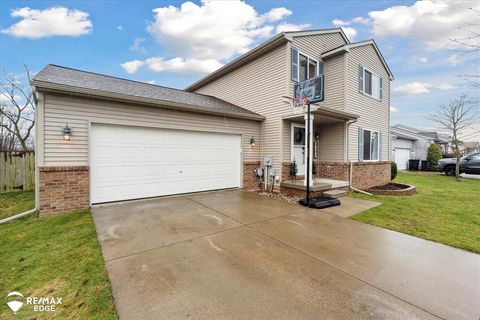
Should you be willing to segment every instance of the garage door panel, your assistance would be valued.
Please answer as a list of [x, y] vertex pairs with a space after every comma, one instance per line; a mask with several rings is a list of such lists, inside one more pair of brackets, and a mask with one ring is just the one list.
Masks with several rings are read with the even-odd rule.
[[408, 168], [408, 161], [410, 158], [411, 153], [411, 149], [397, 148], [395, 150], [395, 161], [397, 165], [398, 170], [407, 170]]
[[93, 124], [91, 136], [91, 179], [92, 203], [96, 203], [201, 191], [236, 187], [240, 187], [241, 145], [241, 135], [147, 128]]

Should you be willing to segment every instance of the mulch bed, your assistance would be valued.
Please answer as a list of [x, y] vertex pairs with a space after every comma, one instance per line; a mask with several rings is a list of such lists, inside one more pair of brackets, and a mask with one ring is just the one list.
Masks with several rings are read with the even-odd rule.
[[387, 184], [379, 186], [375, 186], [369, 189], [372, 190], [401, 190], [409, 188], [411, 186], [407, 185], [394, 183], [387, 183]]
[[412, 185], [396, 183], [391, 182], [384, 185], [372, 187], [365, 191], [367, 191], [373, 194], [380, 195], [387, 195], [406, 196], [410, 196], [416, 193], [416, 187]]

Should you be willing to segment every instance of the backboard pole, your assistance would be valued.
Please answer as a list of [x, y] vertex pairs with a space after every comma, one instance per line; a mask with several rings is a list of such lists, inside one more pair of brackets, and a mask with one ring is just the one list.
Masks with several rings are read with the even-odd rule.
[[310, 120], [310, 101], [308, 101], [307, 108], [307, 150], [306, 148], [307, 156], [306, 177], [307, 181], [306, 182], [306, 203], [307, 207], [309, 205], [309, 201], [310, 177], [310, 142], [311, 130], [310, 125], [311, 127]]

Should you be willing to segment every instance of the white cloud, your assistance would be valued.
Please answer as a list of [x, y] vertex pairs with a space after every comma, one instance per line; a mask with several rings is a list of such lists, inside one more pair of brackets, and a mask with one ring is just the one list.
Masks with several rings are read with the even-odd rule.
[[352, 24], [362, 24], [367, 25], [370, 23], [370, 19], [363, 17], [357, 17], [350, 20], [348, 20], [334, 19], [332, 22], [333, 25], [339, 27], [344, 26], [348, 26]]
[[423, 94], [424, 93], [429, 93], [432, 86], [429, 84], [417, 82], [413, 82], [407, 84], [396, 86], [392, 91], [400, 94], [411, 95]]
[[22, 20], [6, 29], [1, 30], [1, 32], [7, 34], [18, 37], [24, 37], [34, 39], [53, 36], [78, 36], [90, 33], [92, 30], [92, 22], [88, 19], [89, 14], [79, 10], [62, 7], [53, 7], [42, 10], [37, 10], [26, 7], [12, 11], [11, 16], [14, 18], [21, 18]]
[[416, 82], [412, 82], [394, 87], [392, 91], [398, 95], [415, 95], [427, 93], [431, 92], [431, 89], [447, 90], [451, 90], [457, 88], [452, 85], [448, 83], [433, 84]]
[[129, 49], [132, 51], [145, 54], [147, 51], [143, 45], [142, 44], [146, 41], [144, 38], [138, 37], [136, 38], [135, 38], [132, 44]]
[[460, 56], [459, 56], [455, 54], [452, 55], [448, 57], [450, 58], [447, 59], [448, 63], [449, 63], [453, 66], [456, 66], [459, 62], [460, 64]]
[[124, 27], [122, 25], [118, 25], [117, 28], [117, 30], [122, 31], [124, 30]]
[[[300, 25], [286, 24], [283, 20], [293, 12], [285, 7], [274, 8], [263, 14], [258, 13], [252, 6], [243, 1], [218, 1], [202, 0], [200, 5], [189, 1], [183, 3], [178, 7], [172, 5], [153, 9], [154, 20], [148, 24], [147, 30], [164, 49], [165, 57], [152, 57], [143, 61], [145, 67], [152, 71], [191, 72], [207, 73], [217, 69], [225, 62], [236, 55], [244, 53], [251, 49], [255, 43], [273, 34], [277, 27], [283, 30], [300, 30], [310, 25]], [[133, 72], [139, 69], [139, 63], [131, 65], [132, 61], [122, 64], [123, 69]]]
[[150, 58], [144, 61], [149, 70], [159, 72], [166, 71], [184, 73], [208, 73], [216, 70], [223, 65], [214, 59], [209, 59], [201, 60], [193, 58], [191, 59], [187, 59], [176, 57], [176, 58], [165, 60], [162, 58]]
[[399, 109], [395, 107], [392, 105], [390, 107], [390, 112], [395, 113], [399, 112]]
[[428, 58], [426, 57], [419, 57], [418, 60], [423, 63], [427, 63], [428, 62]]
[[473, 23], [477, 16], [468, 9], [472, 6], [472, 2], [466, 1], [418, 1], [409, 6], [393, 6], [381, 11], [373, 11], [368, 13], [373, 23], [373, 32], [376, 37], [398, 36], [412, 39], [423, 48], [427, 50], [436, 50], [450, 47], [454, 44], [450, 39], [465, 37], [465, 32], [460, 30], [459, 27], [466, 24]]
[[349, 39], [350, 40], [354, 40], [357, 34], [357, 32], [354, 28], [350, 27], [341, 27], [344, 32]]
[[144, 61], [138, 60], [131, 60], [133, 61], [126, 62], [122, 64], [121, 65], [121, 66], [126, 72], [130, 74], [135, 73], [138, 69], [144, 65]]
[[281, 23], [283, 24], [279, 24], [276, 28], [276, 32], [277, 34], [281, 32], [292, 31], [298, 31], [306, 29], [311, 26], [309, 25], [311, 24], [299, 24]]
[[[0, 93], [0, 105], [11, 105], [11, 101], [10, 97], [7, 97], [4, 93]], [[18, 102], [23, 100], [23, 98], [22, 97], [18, 95], [14, 95], [14, 100]]]
[[347, 21], [339, 19], [334, 19], [332, 22], [332, 24], [338, 27], [339, 26], [346, 26], [351, 24], [351, 22], [349, 21]]
[[262, 16], [264, 17], [269, 21], [276, 21], [281, 20], [292, 14], [292, 11], [288, 9], [283, 7], [278, 7], [280, 8], [275, 8], [271, 10], [264, 15]]
[[369, 18], [361, 17], [357, 17], [353, 19], [352, 18], [352, 23], [358, 24], [362, 24], [367, 25], [371, 23], [371, 20]]
[[263, 17], [258, 14], [252, 6], [240, 1], [202, 1], [201, 6], [191, 2], [185, 2], [178, 8], [174, 6], [163, 7], [154, 9], [155, 21], [148, 26], [148, 30], [157, 40], [174, 54], [178, 56], [201, 59], [226, 59], [236, 54], [244, 52], [249, 49], [256, 39], [270, 35], [273, 27], [264, 24], [267, 16], [279, 17], [278, 8], [270, 10]]
[[151, 84], [156, 84], [156, 81], [154, 80], [148, 80], [150, 81], [145, 81], [146, 83]]
[[440, 83], [442, 84], [432, 85], [436, 88], [442, 90], [451, 90], [456, 88], [456, 87], [448, 83]]

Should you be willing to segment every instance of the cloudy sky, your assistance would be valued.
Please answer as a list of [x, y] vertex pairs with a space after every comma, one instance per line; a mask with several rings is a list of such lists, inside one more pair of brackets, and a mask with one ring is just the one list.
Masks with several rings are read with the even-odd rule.
[[460, 1], [287, 1], [125, 1], [3, 1], [0, 7], [0, 65], [13, 73], [20, 73], [24, 62], [35, 72], [50, 63], [179, 88], [186, 86], [281, 31], [338, 27], [342, 27], [352, 42], [374, 37], [396, 77], [392, 85], [392, 123], [401, 123], [416, 126], [431, 126], [425, 115], [434, 111], [437, 106], [464, 92], [479, 95], [460, 75], [480, 69], [479, 53], [462, 54], [451, 40], [468, 37], [469, 24], [478, 23], [480, 15], [469, 9], [475, 7], [480, 10], [478, 2]]

